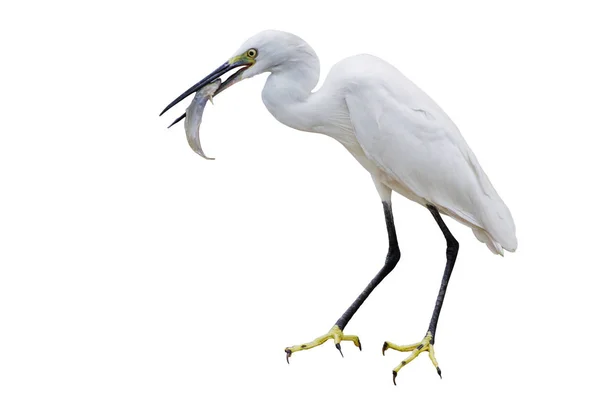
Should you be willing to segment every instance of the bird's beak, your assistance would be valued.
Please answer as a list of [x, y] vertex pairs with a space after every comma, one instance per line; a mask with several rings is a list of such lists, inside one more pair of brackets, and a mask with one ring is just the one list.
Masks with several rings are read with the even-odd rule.
[[241, 80], [243, 71], [251, 66], [255, 63], [254, 59], [248, 57], [244, 54], [234, 57], [229, 60], [207, 76], [184, 92], [168, 105], [160, 114], [162, 116], [167, 111], [190, 95], [196, 92], [206, 85], [214, 81], [224, 74], [239, 67], [242, 67], [221, 84], [213, 95], [214, 96]]

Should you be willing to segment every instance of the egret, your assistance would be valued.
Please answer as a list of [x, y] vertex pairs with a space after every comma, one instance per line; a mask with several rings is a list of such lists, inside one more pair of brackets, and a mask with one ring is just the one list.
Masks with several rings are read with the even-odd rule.
[[423, 352], [427, 352], [440, 377], [441, 372], [434, 354], [436, 330], [447, 288], [459, 250], [459, 244], [446, 225], [441, 215], [447, 216], [472, 229], [476, 238], [487, 246], [493, 254], [503, 255], [504, 250], [513, 252], [518, 248], [515, 227], [510, 211], [498, 194], [456, 126], [441, 108], [426, 94], [394, 67], [382, 59], [366, 54], [349, 57], [334, 65], [321, 88], [313, 91], [319, 80], [320, 66], [316, 53], [304, 40], [290, 33], [268, 30], [259, 33], [247, 40], [229, 60], [178, 97], [163, 110], [161, 115], [178, 103], [230, 71], [234, 72], [218, 86], [215, 95], [238, 82], [262, 73], [269, 73], [262, 94], [262, 99], [269, 112], [280, 122], [294, 129], [327, 135], [341, 143], [370, 174], [382, 202], [388, 237], [388, 251], [383, 267], [326, 334], [310, 342], [285, 348], [287, 362], [293, 353], [313, 348], [333, 339], [336, 348], [341, 352], [340, 341], [351, 341], [362, 350], [359, 337], [343, 333], [345, 327], [370, 294], [395, 267], [401, 256], [393, 218], [391, 195], [393, 191], [428, 209], [446, 239], [446, 264], [430, 323], [423, 340], [410, 345], [401, 346], [385, 341], [381, 352], [391, 349], [412, 353], [393, 370], [394, 385], [398, 371]]

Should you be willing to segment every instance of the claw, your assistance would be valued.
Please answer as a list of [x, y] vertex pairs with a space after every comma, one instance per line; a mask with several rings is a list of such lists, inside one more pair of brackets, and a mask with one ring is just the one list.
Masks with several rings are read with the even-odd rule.
[[362, 351], [362, 347], [361, 344], [360, 339], [356, 339], [358, 340], [358, 345], [359, 351]]
[[442, 379], [441, 369], [438, 367], [436, 367], [438, 375], [439, 375], [440, 379]]
[[286, 355], [286, 360], [289, 365], [289, 358], [291, 357], [292, 353], [290, 349], [288, 348], [289, 349], [285, 349]]
[[339, 351], [342, 357], [344, 357], [342, 352], [340, 343], [336, 343], [335, 346]]
[[396, 371], [393, 371], [393, 381], [394, 385], [396, 385], [396, 381], [397, 373]]
[[382, 349], [382, 355], [385, 356], [385, 352], [389, 347], [387, 340], [386, 342], [384, 342]]
[[213, 106], [214, 104], [213, 99], [213, 95], [210, 95], [209, 97], [209, 101], [210, 101]]

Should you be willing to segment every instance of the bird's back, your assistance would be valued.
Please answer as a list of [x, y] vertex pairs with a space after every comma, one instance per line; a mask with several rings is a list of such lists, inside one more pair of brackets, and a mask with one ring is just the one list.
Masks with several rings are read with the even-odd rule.
[[514, 251], [517, 246], [515, 227], [510, 211], [498, 194], [456, 126], [439, 106], [427, 95], [392, 65], [376, 57], [368, 55], [359, 55], [342, 60], [333, 67], [320, 92], [336, 93], [344, 98], [357, 140], [368, 159], [378, 167], [385, 183], [396, 191], [424, 205], [430, 203], [436, 205], [441, 212], [472, 228], [476, 237], [487, 245], [492, 252], [502, 255], [504, 249]]

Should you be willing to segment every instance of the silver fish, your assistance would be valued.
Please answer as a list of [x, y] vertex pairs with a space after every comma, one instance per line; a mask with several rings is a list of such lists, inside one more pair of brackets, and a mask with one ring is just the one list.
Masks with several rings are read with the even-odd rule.
[[208, 160], [214, 160], [214, 158], [207, 157], [202, 150], [199, 135], [199, 129], [202, 121], [202, 117], [206, 104], [210, 98], [212, 102], [212, 97], [221, 84], [221, 80], [217, 78], [217, 80], [205, 86], [198, 91], [186, 111], [184, 124], [188, 143], [193, 150], [199, 155]]

